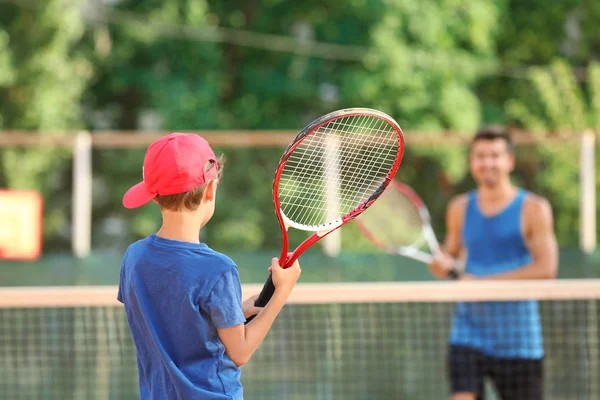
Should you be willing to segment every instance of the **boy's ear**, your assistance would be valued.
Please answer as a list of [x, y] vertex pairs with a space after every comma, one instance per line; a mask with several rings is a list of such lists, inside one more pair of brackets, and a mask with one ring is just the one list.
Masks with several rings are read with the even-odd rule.
[[213, 201], [215, 198], [217, 186], [217, 180], [215, 179], [211, 179], [208, 183], [204, 193], [204, 200], [209, 201]]

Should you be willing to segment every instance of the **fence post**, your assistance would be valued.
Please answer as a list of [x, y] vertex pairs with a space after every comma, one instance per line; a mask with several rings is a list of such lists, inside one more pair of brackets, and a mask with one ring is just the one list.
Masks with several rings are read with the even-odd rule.
[[[595, 131], [587, 130], [582, 133], [580, 151], [580, 248], [583, 253], [583, 262], [586, 275], [589, 276], [590, 254], [596, 250], [596, 196], [595, 173]], [[600, 371], [596, 362], [600, 357], [595, 341], [598, 337], [597, 318], [598, 314], [597, 307], [597, 300], [589, 300], [588, 307], [587, 324], [587, 333], [588, 369], [588, 375], [589, 393], [593, 396], [597, 396], [600, 391]]]
[[90, 253], [91, 249], [91, 230], [92, 208], [92, 181], [93, 177], [92, 168], [92, 136], [89, 132], [83, 131], [77, 133], [73, 147], [73, 178], [72, 201], [72, 251], [75, 256], [79, 258], [87, 257]]
[[580, 248], [584, 253], [589, 254], [595, 251], [596, 247], [596, 206], [595, 161], [595, 133], [591, 130], [587, 130], [582, 133], [580, 145], [580, 241]]
[[[325, 220], [331, 222], [340, 216], [340, 195], [341, 185], [339, 165], [340, 159], [340, 145], [341, 137], [331, 135], [326, 137], [324, 156], [324, 162], [323, 171], [324, 175], [325, 203]], [[339, 255], [341, 248], [341, 230], [337, 229], [326, 236], [323, 240], [323, 250], [326, 255], [332, 257]]]

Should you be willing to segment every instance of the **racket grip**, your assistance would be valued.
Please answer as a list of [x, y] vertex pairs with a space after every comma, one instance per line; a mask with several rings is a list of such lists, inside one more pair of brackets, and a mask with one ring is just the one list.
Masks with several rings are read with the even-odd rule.
[[455, 269], [451, 269], [448, 273], [447, 275], [448, 279], [455, 280], [457, 280], [459, 277], [459, 272]]
[[[270, 273], [268, 278], [261, 291], [255, 303], [255, 306], [260, 307], [264, 307], [269, 301], [274, 293], [275, 289], [272, 279], [272, 274]], [[256, 315], [252, 315], [246, 320], [246, 324], [250, 322]]]

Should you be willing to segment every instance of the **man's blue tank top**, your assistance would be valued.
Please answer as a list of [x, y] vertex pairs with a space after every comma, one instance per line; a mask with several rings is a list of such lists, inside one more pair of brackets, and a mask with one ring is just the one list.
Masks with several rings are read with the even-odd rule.
[[[474, 348], [490, 356], [505, 358], [515, 358], [538, 359], [543, 356], [543, 338], [537, 301], [526, 301], [476, 302], [460, 302], [456, 305], [450, 336], [450, 344]], [[477, 191], [469, 192], [463, 231], [463, 242], [467, 252], [465, 272], [477, 276], [482, 276], [510, 271], [531, 263], [531, 256], [524, 242], [521, 227], [521, 214], [524, 200], [527, 194], [525, 190], [520, 189], [512, 202], [498, 214], [487, 218], [482, 214], [477, 203]]]

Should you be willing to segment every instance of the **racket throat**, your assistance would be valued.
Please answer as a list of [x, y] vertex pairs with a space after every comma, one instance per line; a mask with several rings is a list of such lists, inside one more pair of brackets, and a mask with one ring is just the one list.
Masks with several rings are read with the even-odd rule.
[[283, 216], [280, 220], [282, 231], [282, 249], [279, 260], [279, 266], [284, 267], [288, 261], [289, 241], [288, 231], [289, 229], [289, 220]]
[[335, 221], [328, 226], [327, 229], [321, 230], [316, 231], [316, 233], [319, 237], [323, 237], [325, 236], [342, 225], [343, 225], [343, 222], [341, 218], [340, 219]]
[[316, 226], [306, 225], [295, 222], [289, 219], [285, 214], [281, 213], [282, 225], [283, 230], [287, 233], [287, 232], [290, 227], [299, 230], [311, 232], [315, 232], [319, 237], [323, 237], [344, 224], [344, 221], [341, 217], [331, 222]]
[[433, 255], [437, 256], [441, 253], [441, 249], [439, 243], [433, 230], [433, 229], [429, 223], [425, 223], [423, 227], [423, 235], [433, 254]]

